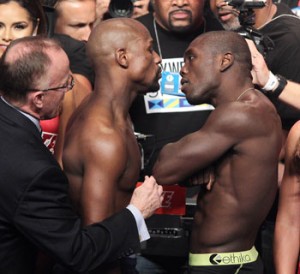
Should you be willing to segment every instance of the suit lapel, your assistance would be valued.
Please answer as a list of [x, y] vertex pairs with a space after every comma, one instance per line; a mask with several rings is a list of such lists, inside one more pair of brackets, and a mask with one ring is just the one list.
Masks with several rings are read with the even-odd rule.
[[25, 116], [7, 104], [0, 98], [0, 119], [4, 119], [6, 122], [11, 124], [15, 126], [22, 127], [24, 130], [29, 131], [37, 137], [41, 138], [41, 134], [34, 123], [31, 121]]

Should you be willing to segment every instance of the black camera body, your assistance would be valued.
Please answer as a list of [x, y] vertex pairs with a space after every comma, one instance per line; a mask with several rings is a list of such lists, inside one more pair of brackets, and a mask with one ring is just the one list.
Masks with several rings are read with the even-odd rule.
[[257, 9], [265, 7], [266, 3], [266, 0], [230, 0], [226, 3], [239, 11], [239, 20], [241, 27], [236, 31], [241, 35], [251, 40], [255, 43], [257, 48], [261, 54], [266, 55], [266, 53], [274, 48], [274, 43], [269, 37], [264, 35], [252, 26], [255, 24], [255, 15], [253, 9]]
[[251, 26], [255, 24], [254, 20], [255, 20], [254, 16], [253, 9], [263, 8], [265, 5], [266, 1], [264, 0], [231, 0], [227, 1], [227, 4], [233, 7], [237, 10], [239, 11], [239, 19], [241, 26]]
[[265, 6], [266, 5], [266, 1], [264, 0], [230, 0], [226, 2], [228, 3], [227, 4], [240, 9], [246, 9], [257, 8], [261, 8]]
[[109, 5], [109, 13], [112, 18], [121, 17], [128, 17], [128, 18], [132, 16], [134, 7], [133, 3], [138, 0], [111, 0], [110, 4]]

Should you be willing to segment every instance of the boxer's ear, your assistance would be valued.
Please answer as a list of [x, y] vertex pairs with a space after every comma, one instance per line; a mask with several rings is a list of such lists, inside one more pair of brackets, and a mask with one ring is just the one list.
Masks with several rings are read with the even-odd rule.
[[124, 68], [127, 68], [128, 66], [128, 57], [126, 51], [126, 49], [122, 48], [120, 48], [115, 51], [115, 59], [118, 64]]
[[228, 53], [223, 54], [221, 61], [220, 67], [220, 71], [222, 72], [227, 70], [230, 66], [231, 67], [234, 62], [234, 55], [230, 52], [226, 52]]

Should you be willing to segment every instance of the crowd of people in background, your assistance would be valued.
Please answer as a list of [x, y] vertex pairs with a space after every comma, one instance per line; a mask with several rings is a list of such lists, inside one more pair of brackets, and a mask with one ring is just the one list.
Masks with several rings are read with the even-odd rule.
[[[56, 274], [81, 273], [132, 274], [187, 274], [222, 273], [291, 274], [300, 273], [300, 97], [300, 1], [277, 0], [253, 1], [253, 7], [246, 1], [200, 0], [0, 0], [0, 166], [0, 273]], [[154, 212], [163, 202], [162, 185], [180, 185], [187, 188], [187, 196], [194, 201], [193, 226], [185, 228], [181, 216], [157, 216]], [[164, 253], [163, 238], [150, 236], [148, 230], [163, 220], [166, 224], [175, 223], [187, 231], [188, 251], [181, 256]], [[162, 250], [154, 254], [148, 247], [160, 245]], [[241, 260], [225, 259], [241, 256]], [[141, 187], [136, 187], [136, 182], [143, 182]]]

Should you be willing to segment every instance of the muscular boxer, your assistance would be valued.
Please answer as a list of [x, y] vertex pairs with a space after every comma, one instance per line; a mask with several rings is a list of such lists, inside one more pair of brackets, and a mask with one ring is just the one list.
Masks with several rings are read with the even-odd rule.
[[[160, 77], [160, 65], [161, 59], [152, 47], [152, 39], [147, 29], [140, 23], [132, 19], [125, 18], [106, 20], [98, 24], [92, 32], [87, 45], [87, 50], [96, 73], [95, 88], [89, 98], [82, 104], [71, 118], [67, 130], [63, 158], [64, 169], [69, 179], [71, 196], [75, 207], [84, 220], [84, 225], [93, 223], [104, 219], [127, 205], [139, 177], [141, 158], [139, 149], [128, 112], [132, 102], [139, 93], [144, 94], [151, 91], [157, 91], [159, 87], [158, 81]], [[96, 273], [119, 273], [114, 266], [103, 268]]]
[[252, 83], [251, 70], [252, 66], [250, 52], [244, 39], [237, 33], [226, 31], [206, 33], [195, 39], [189, 46], [184, 55], [185, 64], [181, 70], [182, 80], [182, 90], [191, 104], [210, 103], [216, 108], [201, 129], [184, 137], [177, 142], [166, 145], [161, 152], [152, 172], [158, 183], [164, 185], [188, 182], [189, 178], [193, 178], [192, 182], [197, 182], [201, 179], [203, 170], [209, 167], [214, 167], [215, 182], [208, 187], [203, 186], [198, 194], [190, 245], [189, 272], [193, 274], [206, 273], [244, 273], [263, 274], [263, 267], [254, 246], [257, 232], [273, 203], [277, 188], [277, 164], [282, 141], [280, 119], [270, 101], [260, 92], [255, 89]]

